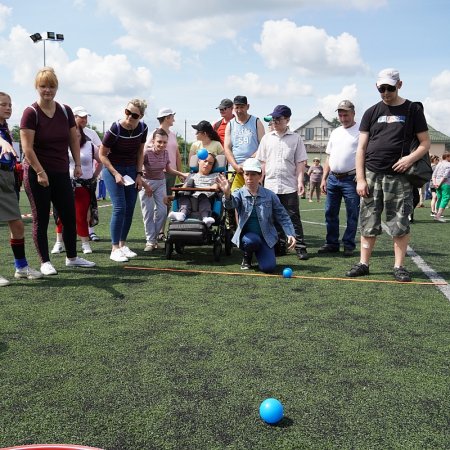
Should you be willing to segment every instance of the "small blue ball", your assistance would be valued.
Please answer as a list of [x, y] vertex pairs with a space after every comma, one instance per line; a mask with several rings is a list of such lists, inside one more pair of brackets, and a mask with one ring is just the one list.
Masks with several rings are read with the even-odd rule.
[[282, 403], [278, 400], [274, 398], [268, 398], [261, 403], [259, 410], [260, 416], [263, 421], [269, 424], [275, 424], [282, 419], [284, 414], [283, 407]]
[[204, 148], [198, 150], [197, 155], [198, 159], [203, 160], [205, 160], [208, 156], [208, 150]]
[[284, 278], [291, 278], [293, 274], [293, 270], [290, 268], [288, 267], [283, 270], [282, 274]]

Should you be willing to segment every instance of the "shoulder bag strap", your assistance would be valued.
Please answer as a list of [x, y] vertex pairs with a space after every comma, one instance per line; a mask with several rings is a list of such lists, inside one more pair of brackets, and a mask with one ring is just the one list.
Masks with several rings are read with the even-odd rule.
[[411, 115], [411, 111], [412, 103], [414, 103], [410, 101], [408, 107], [407, 114], [405, 118], [404, 134], [403, 139], [401, 155], [400, 159], [401, 158], [404, 156], [404, 150], [407, 137], [407, 133], [409, 125], [409, 120]]

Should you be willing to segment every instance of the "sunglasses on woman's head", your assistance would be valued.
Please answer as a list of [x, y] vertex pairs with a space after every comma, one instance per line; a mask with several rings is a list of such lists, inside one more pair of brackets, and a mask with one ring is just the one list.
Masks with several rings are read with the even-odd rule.
[[391, 92], [395, 92], [397, 88], [396, 86], [386, 85], [382, 85], [378, 87], [377, 88], [380, 93], [385, 93], [385, 91]]
[[131, 116], [134, 119], [138, 119], [140, 118], [140, 114], [131, 112], [130, 110], [126, 109], [125, 108], [125, 113], [127, 116]]

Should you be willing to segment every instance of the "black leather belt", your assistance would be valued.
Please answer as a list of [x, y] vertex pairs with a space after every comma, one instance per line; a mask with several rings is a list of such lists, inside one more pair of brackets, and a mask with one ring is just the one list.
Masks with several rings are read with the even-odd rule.
[[337, 179], [341, 179], [346, 177], [356, 175], [356, 169], [352, 169], [354, 170], [348, 172], [342, 173], [338, 173], [331, 171], [331, 172]]
[[8, 171], [12, 171], [14, 167], [9, 164], [0, 163], [0, 170]]

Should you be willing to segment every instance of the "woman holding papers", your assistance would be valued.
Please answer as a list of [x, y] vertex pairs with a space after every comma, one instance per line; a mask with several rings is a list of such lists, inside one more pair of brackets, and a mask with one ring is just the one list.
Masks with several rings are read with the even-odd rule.
[[144, 145], [146, 141], [148, 130], [147, 125], [142, 121], [147, 105], [144, 100], [132, 99], [128, 103], [125, 109], [123, 118], [115, 122], [105, 134], [100, 149], [100, 159], [104, 166], [102, 175], [113, 205], [110, 226], [112, 248], [110, 259], [117, 262], [126, 262], [131, 258], [138, 255], [126, 246], [127, 236], [131, 226], [138, 191], [146, 187], [142, 180], [142, 171], [144, 155]]

